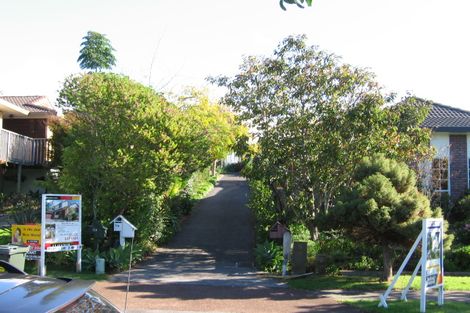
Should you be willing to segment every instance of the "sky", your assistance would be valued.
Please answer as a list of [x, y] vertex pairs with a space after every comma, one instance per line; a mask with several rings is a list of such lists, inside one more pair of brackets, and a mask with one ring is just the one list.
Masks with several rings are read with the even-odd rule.
[[0, 0], [0, 92], [4, 95], [47, 95], [54, 103], [65, 77], [81, 71], [77, 62], [83, 36], [90, 30], [105, 34], [115, 49], [117, 63], [113, 71], [126, 75], [159, 91], [177, 93], [189, 86], [208, 89], [213, 98], [222, 95], [224, 91], [210, 84], [204, 79], [209, 76], [235, 75], [244, 55], [269, 56], [282, 39], [290, 35], [306, 34], [308, 43], [341, 56], [344, 62], [359, 67], [365, 67], [376, 74], [378, 82], [388, 91], [403, 94], [408, 93], [454, 107], [470, 110], [470, 100], [467, 93], [470, 77], [470, 0], [313, 0], [313, 6], [303, 9], [288, 5], [286, 12], [280, 9], [278, 0], [102, 0]]

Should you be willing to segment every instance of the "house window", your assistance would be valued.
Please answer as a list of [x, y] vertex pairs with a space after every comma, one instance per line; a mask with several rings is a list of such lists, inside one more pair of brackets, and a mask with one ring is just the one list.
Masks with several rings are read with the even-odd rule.
[[447, 158], [435, 158], [432, 163], [432, 188], [434, 192], [449, 192], [449, 166]]

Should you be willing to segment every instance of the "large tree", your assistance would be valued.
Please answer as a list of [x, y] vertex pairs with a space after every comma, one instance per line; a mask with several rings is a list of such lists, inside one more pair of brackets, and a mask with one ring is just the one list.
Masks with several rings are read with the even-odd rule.
[[[282, 41], [270, 57], [246, 57], [238, 74], [233, 77], [220, 77], [212, 80], [222, 86], [228, 87], [228, 92], [222, 101], [238, 112], [240, 118], [253, 129], [259, 145], [259, 152], [254, 159], [251, 178], [260, 180], [270, 187], [274, 196], [279, 217], [287, 221], [301, 221], [309, 224], [313, 238], [317, 228], [317, 215], [329, 211], [341, 187], [351, 182], [351, 174], [361, 158], [376, 152], [384, 152], [389, 156], [404, 160], [415, 153], [426, 154], [428, 148], [429, 132], [418, 127], [425, 115], [426, 107], [410, 96], [396, 106], [390, 107], [393, 96], [384, 96], [372, 73], [341, 62], [338, 56], [307, 45], [305, 36], [289, 37]], [[409, 115], [416, 118], [405, 119]]]
[[111, 69], [115, 65], [116, 61], [115, 57], [113, 52], [115, 51], [110, 42], [108, 38], [103, 34], [96, 32], [92, 31], [88, 31], [86, 35], [83, 38], [83, 42], [81, 43], [81, 47], [80, 54], [77, 61], [79, 64], [81, 69], [88, 69], [94, 71], [98, 71], [104, 69]]
[[119, 214], [125, 215], [139, 228], [138, 237], [152, 240], [156, 234], [157, 219], [161, 218], [158, 213], [161, 196], [169, 187], [172, 177], [179, 165], [179, 154], [172, 133], [173, 123], [167, 101], [153, 90], [123, 76], [110, 73], [90, 73], [69, 77], [65, 82], [59, 96], [59, 102], [68, 111], [67, 143], [62, 156], [63, 167], [59, 179], [59, 184], [63, 191], [83, 194], [84, 203], [84, 217], [88, 222], [93, 218], [106, 221]]
[[384, 271], [383, 278], [389, 281], [393, 276], [392, 266], [394, 259], [394, 249], [398, 247], [410, 247], [421, 229], [421, 219], [432, 217], [440, 217], [440, 211], [431, 212], [429, 199], [417, 190], [415, 173], [405, 163], [386, 158], [379, 154], [362, 160], [354, 172], [352, 188], [348, 188], [336, 206], [331, 215], [341, 228], [345, 229], [347, 234], [357, 241], [382, 247], [384, 263]]

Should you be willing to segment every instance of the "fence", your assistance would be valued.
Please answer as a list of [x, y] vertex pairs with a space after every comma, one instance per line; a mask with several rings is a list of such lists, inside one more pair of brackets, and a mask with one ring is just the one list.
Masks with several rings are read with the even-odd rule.
[[44, 138], [32, 138], [25, 136], [4, 129], [0, 129], [0, 161], [26, 165], [45, 165], [50, 159], [50, 142]]

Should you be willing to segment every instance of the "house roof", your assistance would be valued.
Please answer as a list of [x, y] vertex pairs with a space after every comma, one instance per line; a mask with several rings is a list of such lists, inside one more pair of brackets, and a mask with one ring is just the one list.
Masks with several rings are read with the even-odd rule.
[[430, 128], [434, 131], [439, 132], [470, 132], [470, 112], [460, 109], [436, 103], [433, 103], [430, 111], [424, 122], [422, 124], [423, 127]]
[[29, 112], [30, 113], [44, 113], [48, 115], [54, 115], [58, 114], [46, 96], [0, 96], [0, 99], [8, 102], [15, 105], [20, 108]]

